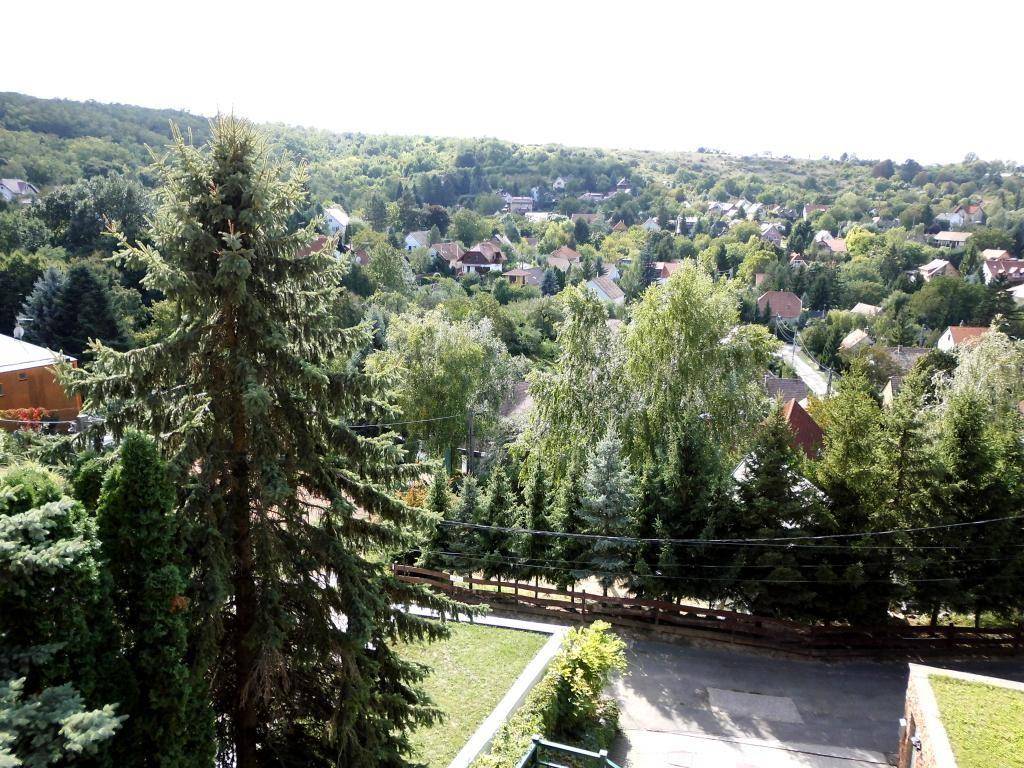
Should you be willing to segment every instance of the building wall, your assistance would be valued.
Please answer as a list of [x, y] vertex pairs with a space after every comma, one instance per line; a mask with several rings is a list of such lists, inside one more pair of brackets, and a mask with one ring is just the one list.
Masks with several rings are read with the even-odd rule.
[[47, 366], [30, 368], [20, 371], [0, 372], [0, 410], [36, 407], [57, 411], [61, 419], [70, 419], [76, 417], [81, 406], [80, 397], [69, 398], [55, 378], [52, 368]]

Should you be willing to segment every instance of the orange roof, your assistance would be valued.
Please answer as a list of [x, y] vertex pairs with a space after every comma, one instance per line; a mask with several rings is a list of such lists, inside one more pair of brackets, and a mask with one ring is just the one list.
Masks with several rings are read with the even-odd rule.
[[971, 339], [979, 338], [991, 329], [987, 327], [955, 326], [949, 326], [948, 330], [951, 335], [954, 344], [959, 344]]
[[790, 291], [768, 291], [760, 296], [757, 300], [758, 311], [764, 312], [767, 305], [772, 316], [777, 315], [784, 319], [796, 319], [802, 314], [802, 301], [800, 297]]
[[795, 444], [810, 458], [816, 458], [823, 441], [823, 431], [806, 410], [793, 398], [784, 403], [782, 413], [793, 435]]
[[581, 254], [567, 246], [563, 245], [554, 251], [550, 256], [566, 259], [571, 262], [579, 262], [582, 258]]

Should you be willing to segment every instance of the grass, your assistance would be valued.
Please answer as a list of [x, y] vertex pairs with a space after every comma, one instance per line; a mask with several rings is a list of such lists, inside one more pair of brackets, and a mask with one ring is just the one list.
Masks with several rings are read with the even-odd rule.
[[1024, 768], [1024, 692], [937, 675], [932, 675], [929, 680], [937, 700], [943, 724], [946, 729], [959, 768]]
[[440, 642], [408, 645], [400, 649], [401, 657], [430, 666], [432, 671], [423, 684], [432, 699], [447, 716], [443, 723], [417, 730], [412, 737], [417, 760], [422, 761], [432, 768], [445, 768], [455, 756], [476, 729], [499, 702], [528, 663], [549, 638], [544, 634], [460, 623], [451, 625], [451, 638]]

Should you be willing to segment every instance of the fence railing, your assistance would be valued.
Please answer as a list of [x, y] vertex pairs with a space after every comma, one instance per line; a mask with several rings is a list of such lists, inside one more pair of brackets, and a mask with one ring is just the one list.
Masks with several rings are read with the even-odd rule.
[[570, 764], [576, 768], [620, 768], [617, 764], [608, 758], [607, 751], [594, 752], [546, 740], [538, 736], [534, 736], [530, 748], [520, 761], [517, 768], [566, 768], [566, 764]]
[[595, 594], [584, 591], [564, 590], [522, 582], [502, 581], [466, 576], [401, 564], [393, 564], [394, 573], [403, 581], [430, 586], [466, 603], [510, 607], [520, 612], [554, 615], [564, 619], [585, 621], [601, 618], [621, 627], [651, 629], [671, 634], [810, 656], [832, 657], [877, 655], [886, 652], [899, 652], [914, 656], [996, 655], [1020, 653], [1024, 648], [1024, 625], [989, 628], [954, 626], [916, 626], [897, 624], [876, 626], [810, 625], [787, 620], [663, 601]]

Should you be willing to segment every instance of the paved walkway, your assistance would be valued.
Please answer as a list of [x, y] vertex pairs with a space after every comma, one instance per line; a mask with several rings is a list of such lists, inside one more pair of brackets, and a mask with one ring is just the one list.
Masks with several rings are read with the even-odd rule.
[[798, 351], [794, 358], [793, 344], [786, 344], [777, 352], [777, 356], [792, 367], [800, 378], [804, 381], [810, 391], [817, 395], [822, 396], [826, 394], [828, 388], [827, 373], [822, 371], [802, 353]]
[[[622, 735], [611, 757], [628, 768], [865, 768], [888, 765], [887, 755], [896, 749], [899, 719], [902, 715], [908, 669], [905, 663], [848, 662], [831, 664], [778, 658], [733, 650], [691, 647], [650, 641], [631, 641], [629, 648], [630, 673], [613, 683], [613, 693], [620, 702]], [[1015, 660], [950, 665], [1012, 678], [1024, 678], [1024, 661]]]

